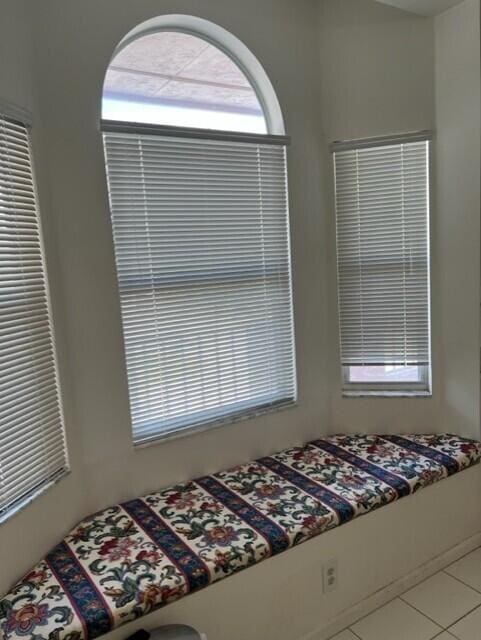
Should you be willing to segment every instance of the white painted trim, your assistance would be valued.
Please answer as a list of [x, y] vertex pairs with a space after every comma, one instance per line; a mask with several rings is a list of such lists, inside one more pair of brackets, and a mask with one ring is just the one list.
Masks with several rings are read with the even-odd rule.
[[430, 373], [431, 367], [430, 363], [425, 365], [418, 365], [418, 380], [411, 382], [398, 382], [394, 381], [390, 382], [352, 382], [350, 376], [352, 365], [342, 365], [343, 397], [361, 397], [365, 396], [394, 397], [430, 397], [432, 394], [430, 381], [431, 377]]
[[356, 149], [368, 148], [386, 146], [424, 141], [431, 141], [435, 134], [433, 130], [423, 130], [421, 131], [404, 133], [381, 136], [335, 141], [330, 144], [330, 151], [334, 153], [344, 151]]
[[290, 142], [289, 137], [276, 135], [255, 133], [239, 131], [217, 130], [189, 127], [155, 124], [148, 124], [140, 122], [118, 121], [103, 119], [101, 122], [101, 130], [105, 133], [124, 133], [137, 135], [169, 137], [205, 140], [213, 140], [229, 142], [237, 142], [251, 144], [261, 144], [283, 146], [287, 146]]
[[163, 31], [177, 31], [190, 34], [203, 39], [220, 49], [242, 70], [254, 88], [265, 115], [268, 133], [274, 135], [285, 135], [285, 128], [281, 108], [274, 88], [266, 72], [260, 63], [250, 50], [234, 35], [219, 25], [198, 17], [181, 14], [173, 14], [152, 18], [136, 26], [121, 40], [112, 57], [111, 62], [118, 53], [130, 43], [142, 36]]
[[481, 545], [481, 532], [479, 532], [422, 565], [403, 577], [380, 589], [355, 605], [341, 612], [327, 627], [315, 630], [303, 636], [298, 640], [327, 640], [375, 610], [404, 593], [411, 588], [439, 571], [444, 569], [457, 560], [466, 555]]

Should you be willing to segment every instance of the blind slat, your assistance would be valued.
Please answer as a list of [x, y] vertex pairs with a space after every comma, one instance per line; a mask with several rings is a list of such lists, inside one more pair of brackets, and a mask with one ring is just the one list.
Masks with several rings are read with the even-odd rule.
[[48, 295], [44, 267], [27, 127], [0, 114], [0, 393], [0, 519], [4, 517], [18, 505], [35, 495], [41, 488], [67, 469], [67, 460], [55, 358], [53, 331], [48, 304]]
[[296, 394], [289, 244], [285, 147], [268, 143], [177, 138], [137, 133], [104, 132], [104, 142], [117, 269], [120, 294], [134, 441], [140, 443], [197, 425], [233, 417], [279, 403], [294, 401]]
[[430, 360], [429, 242], [429, 175], [428, 164], [429, 144], [426, 139], [405, 143], [337, 150], [334, 154], [336, 197], [338, 284], [340, 326], [341, 359], [343, 366], [393, 364], [426, 365]]

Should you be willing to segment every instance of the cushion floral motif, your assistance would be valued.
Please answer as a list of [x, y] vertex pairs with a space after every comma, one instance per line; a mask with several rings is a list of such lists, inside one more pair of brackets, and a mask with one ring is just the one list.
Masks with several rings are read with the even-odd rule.
[[453, 435], [437, 435], [339, 435], [322, 439], [179, 485], [108, 508], [85, 519], [0, 601], [0, 626], [6, 640], [91, 640], [123, 624], [348, 521], [477, 463], [481, 456], [481, 444]]

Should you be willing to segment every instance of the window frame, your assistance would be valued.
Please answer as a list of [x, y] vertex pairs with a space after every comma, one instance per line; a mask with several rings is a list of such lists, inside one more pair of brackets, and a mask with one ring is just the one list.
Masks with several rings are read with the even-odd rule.
[[351, 396], [374, 395], [390, 397], [403, 396], [418, 396], [422, 397], [431, 395], [431, 365], [417, 365], [420, 374], [418, 381], [406, 382], [388, 382], [382, 381], [370, 382], [351, 381], [350, 376], [350, 366], [341, 365], [342, 373], [342, 389], [345, 396]]
[[[174, 26], [167, 16], [162, 18], [162, 25], [144, 27], [140, 25], [124, 38], [111, 59], [112, 63], [117, 53], [135, 40], [160, 31], [175, 31], [188, 34], [206, 41], [228, 56], [244, 74], [254, 90], [262, 109], [266, 126], [266, 133], [254, 133], [239, 131], [230, 131], [122, 121], [101, 120], [101, 131], [104, 135], [110, 132], [168, 136], [217, 141], [280, 145], [286, 148], [290, 143], [290, 138], [286, 135], [281, 111], [275, 92], [265, 72], [251, 52], [234, 36], [220, 27], [206, 21], [186, 16], [174, 16]], [[143, 447], [164, 442], [227, 425], [262, 415], [283, 410], [297, 406], [297, 396], [296, 340], [293, 303], [292, 260], [289, 215], [289, 190], [286, 172], [286, 189], [287, 255], [289, 276], [290, 318], [292, 334], [293, 386], [293, 397], [285, 398], [247, 405], [237, 411], [163, 432], [159, 431], [148, 439], [136, 440], [133, 427], [132, 434], [134, 448]], [[126, 359], [126, 343], [124, 338], [124, 356]], [[287, 160], [285, 155], [285, 169], [287, 173]], [[241, 401], [235, 404], [243, 404], [247, 401]], [[133, 416], [130, 410], [131, 422]]]
[[168, 14], [155, 17], [139, 24], [129, 31], [120, 41], [114, 51], [106, 71], [118, 53], [132, 42], [142, 37], [164, 31], [175, 31], [199, 38], [216, 47], [232, 60], [245, 75], [255, 92], [263, 111], [266, 123], [267, 133], [262, 135], [286, 135], [284, 120], [277, 93], [261, 63], [247, 46], [238, 38], [234, 34], [215, 23], [195, 16], [184, 14]]
[[[50, 286], [40, 204], [38, 192], [32, 136], [32, 115], [28, 110], [0, 98], [0, 115], [3, 119], [23, 128], [26, 136], [28, 152], [28, 161], [34, 204], [41, 264], [41, 272], [43, 279], [47, 321], [52, 352], [52, 366], [58, 406], [59, 427], [60, 431], [59, 437], [63, 445], [63, 466], [39, 481], [27, 491], [23, 492], [0, 510], [0, 525], [4, 524], [24, 509], [39, 497], [48, 491], [70, 473], [70, 465], [68, 445], [66, 433], [65, 419], [56, 335], [52, 306]], [[14, 440], [11, 446], [15, 446]], [[2, 495], [0, 491], [0, 499]]]
[[[427, 182], [427, 219], [426, 223], [428, 262], [428, 294], [427, 298], [428, 310], [429, 352], [429, 363], [417, 366], [419, 370], [419, 380], [411, 382], [393, 381], [359, 382], [350, 380], [350, 368], [356, 365], [344, 365], [340, 356], [341, 395], [346, 398], [366, 397], [391, 398], [401, 397], [428, 398], [433, 396], [432, 323], [432, 263], [431, 240], [432, 194], [433, 185], [432, 166], [433, 160], [432, 143], [435, 133], [431, 130], [422, 130], [414, 132], [348, 140], [335, 141], [329, 145], [332, 159], [334, 182], [335, 176], [334, 153], [341, 151], [386, 146], [414, 142], [427, 142], [427, 167], [428, 171]], [[339, 357], [340, 355], [340, 341], [341, 335], [339, 297], [339, 274], [336, 268], [336, 289], [337, 309], [339, 326], [338, 335]], [[336, 236], [336, 264], [338, 250]], [[337, 217], [336, 207], [334, 203], [334, 213]], [[358, 366], [370, 366], [367, 364]]]

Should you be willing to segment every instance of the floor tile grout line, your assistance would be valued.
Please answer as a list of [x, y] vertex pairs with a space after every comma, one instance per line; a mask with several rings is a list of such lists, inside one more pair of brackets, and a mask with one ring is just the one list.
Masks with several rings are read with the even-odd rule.
[[402, 593], [399, 597], [402, 601], [416, 611], [435, 624], [443, 631], [447, 630], [448, 627], [445, 627], [440, 624], [433, 619], [415, 606], [410, 603], [403, 598], [404, 593], [403, 595]]
[[[372, 614], [388, 605], [397, 600], [401, 600], [405, 604], [411, 608], [438, 627], [441, 633], [447, 629], [418, 609], [403, 599], [401, 594], [400, 596], [396, 596], [390, 600], [383, 604], [377, 607], [354, 622], [353, 622], [351, 627], [347, 627], [347, 629], [351, 630], [357, 638], [363, 639], [353, 631], [352, 626], [360, 622]], [[433, 636], [434, 639], [437, 636]]]
[[[433, 574], [429, 575], [411, 587], [407, 589], [398, 597], [400, 597], [412, 589], [422, 584], [439, 573], [443, 572], [450, 576], [456, 579], [455, 576], [451, 576], [452, 575], [447, 573], [446, 569], [463, 559], [478, 549], [481, 549], [481, 546], [479, 546], [474, 549], [468, 552], [442, 569], [440, 569]], [[465, 585], [478, 592], [476, 593], [481, 593], [481, 592], [475, 589], [469, 585]], [[461, 579], [457, 581], [462, 582]]]
[[[457, 563], [469, 555], [480, 549], [481, 549], [481, 545], [479, 545], [473, 549], [472, 550], [467, 552], [461, 556], [456, 560], [455, 560], [448, 565], [448, 567], [453, 565]], [[444, 570], [446, 569], [441, 569]]]
[[471, 614], [479, 608], [481, 608], [481, 604], [479, 604], [454, 622], [448, 627], [445, 629], [448, 631], [456, 624], [458, 623]]
[[[392, 602], [397, 599], [398, 596], [395, 596], [395, 597], [382, 604], [379, 605], [353, 622], [352, 625], [358, 624], [360, 622], [372, 614], [386, 606]], [[355, 634], [358, 638], [357, 634]]]
[[398, 597], [404, 602], [420, 613], [445, 631], [448, 631], [452, 626], [456, 624], [464, 618], [480, 607], [481, 607], [481, 603], [479, 603], [464, 614], [460, 617], [456, 619], [452, 622], [446, 627], [442, 626], [440, 622], [436, 622], [435, 620], [419, 609], [410, 603], [405, 600], [402, 595]]
[[441, 631], [441, 632], [447, 630], [447, 627], [445, 627], [422, 611], [415, 606], [413, 605], [402, 597], [405, 594], [401, 594], [401, 595], [397, 597], [404, 603], [413, 609], [427, 619], [436, 625]]
[[456, 576], [450, 574], [446, 571], [450, 567], [481, 548], [478, 544], [478, 546], [459, 557], [459, 558], [430, 576], [428, 576], [405, 591], [401, 594], [376, 607], [366, 614], [358, 619], [349, 626], [338, 632], [349, 631], [359, 640], [363, 639], [353, 630], [352, 626], [358, 623], [367, 617], [372, 614], [398, 599], [416, 611], [434, 624], [440, 629], [440, 633], [434, 636], [431, 640], [435, 640], [445, 632], [448, 633], [458, 640], [459, 640], [449, 629], [453, 626], [472, 613], [478, 608], [481, 607], [481, 603], [477, 605], [462, 616], [451, 623], [448, 627], [444, 627], [438, 622], [433, 619], [404, 599], [403, 596], [411, 590], [438, 574], [443, 573], [455, 579], [460, 583], [481, 595], [481, 591], [463, 581]]
[[473, 590], [478, 594], [481, 595], [481, 590], [469, 584], [458, 577], [449, 573], [446, 569], [441, 570], [441, 571], [452, 578], [453, 578], [465, 586], [468, 587]]

